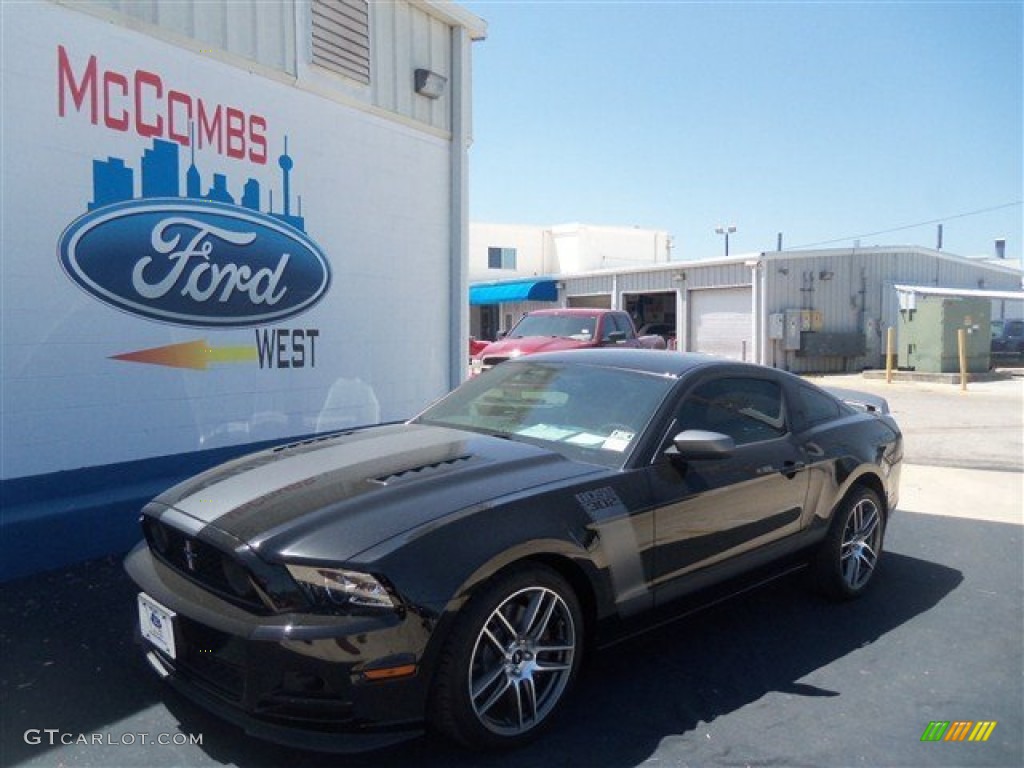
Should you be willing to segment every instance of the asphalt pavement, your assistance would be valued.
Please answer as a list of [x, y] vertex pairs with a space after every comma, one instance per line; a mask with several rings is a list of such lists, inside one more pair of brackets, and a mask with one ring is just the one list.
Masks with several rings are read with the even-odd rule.
[[[155, 678], [133, 643], [135, 593], [114, 557], [0, 585], [0, 766], [250, 766], [257, 768], [312, 766], [608, 766], [1024, 766], [1024, 511], [1024, 378], [971, 384], [966, 393], [947, 385], [831, 377], [823, 383], [884, 393], [906, 433], [907, 452], [900, 506], [888, 529], [885, 553], [871, 591], [859, 601], [836, 605], [811, 594], [799, 573], [598, 654], [556, 727], [531, 747], [501, 755], [470, 754], [429, 737], [382, 752], [358, 756], [325, 755], [285, 749], [253, 740], [174, 694]], [[987, 741], [922, 741], [931, 722], [995, 722]]]

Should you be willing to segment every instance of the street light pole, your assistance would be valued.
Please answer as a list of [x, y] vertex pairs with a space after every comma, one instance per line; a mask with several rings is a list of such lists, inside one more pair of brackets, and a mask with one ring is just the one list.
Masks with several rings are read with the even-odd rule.
[[724, 235], [725, 256], [729, 257], [729, 237], [731, 233], [735, 233], [738, 228], [734, 225], [730, 225], [728, 226], [720, 226], [716, 227], [715, 231], [717, 234]]

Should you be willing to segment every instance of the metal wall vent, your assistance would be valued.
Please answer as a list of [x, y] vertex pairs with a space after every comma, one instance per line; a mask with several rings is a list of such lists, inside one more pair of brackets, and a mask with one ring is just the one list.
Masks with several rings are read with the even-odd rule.
[[370, 64], [369, 9], [367, 0], [313, 0], [311, 5], [312, 17], [312, 57], [315, 64], [364, 84], [370, 84]]

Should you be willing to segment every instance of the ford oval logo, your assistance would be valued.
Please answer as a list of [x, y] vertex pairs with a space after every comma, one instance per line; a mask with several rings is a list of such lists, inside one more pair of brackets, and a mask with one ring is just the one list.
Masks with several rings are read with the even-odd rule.
[[185, 200], [178, 198], [146, 198], [105, 206], [81, 216], [64, 230], [58, 243], [60, 261], [68, 276], [87, 292], [111, 306], [154, 320], [189, 326], [223, 328], [252, 326], [279, 321], [310, 309], [324, 296], [331, 282], [330, 267], [321, 250], [304, 233], [271, 215], [214, 201]]

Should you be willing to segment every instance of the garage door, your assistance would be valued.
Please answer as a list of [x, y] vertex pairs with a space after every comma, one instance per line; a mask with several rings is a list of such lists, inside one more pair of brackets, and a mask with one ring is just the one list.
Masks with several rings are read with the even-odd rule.
[[752, 293], [749, 287], [721, 289], [693, 290], [689, 292], [689, 350], [740, 360], [753, 360], [753, 351], [751, 325], [752, 319]]

